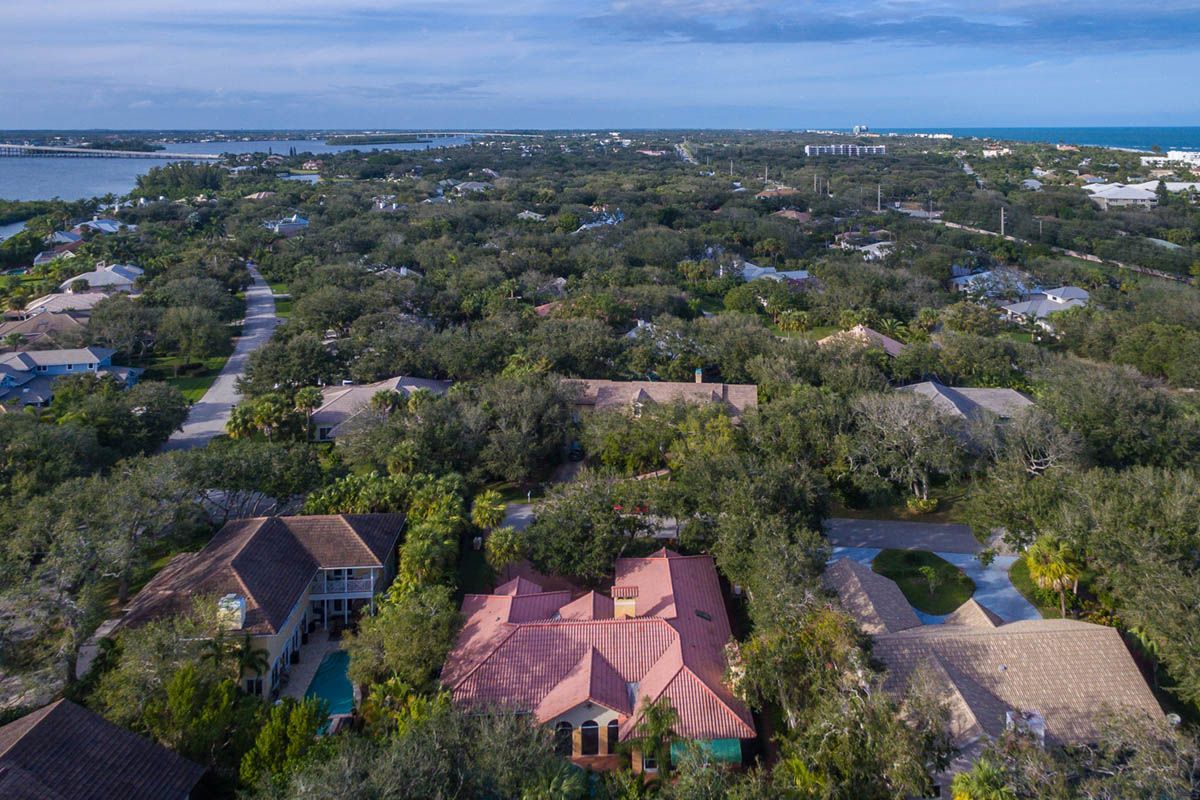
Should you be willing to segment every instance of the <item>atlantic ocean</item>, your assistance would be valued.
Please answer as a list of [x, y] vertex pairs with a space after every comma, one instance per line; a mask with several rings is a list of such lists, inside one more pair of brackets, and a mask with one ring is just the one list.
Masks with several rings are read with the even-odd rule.
[[1182, 127], [1052, 127], [888, 128], [872, 129], [873, 132], [906, 134], [919, 133], [945, 133], [961, 138], [987, 138], [1012, 141], [1099, 146], [1133, 150], [1151, 151], [1155, 145], [1164, 150], [1200, 150], [1200, 126]]

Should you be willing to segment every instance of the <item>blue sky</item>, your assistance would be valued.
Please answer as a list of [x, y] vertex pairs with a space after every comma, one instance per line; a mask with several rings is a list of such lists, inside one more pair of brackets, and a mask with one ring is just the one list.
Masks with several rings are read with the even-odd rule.
[[352, 128], [845, 127], [862, 122], [877, 127], [1024, 125], [1200, 125], [1200, 2], [1006, 0], [954, 2], [946, 0], [782, 0], [595, 0], [588, 2], [449, 0], [211, 0], [184, 4], [176, 0], [57, 1], [0, 0], [0, 128], [232, 128], [321, 127]]

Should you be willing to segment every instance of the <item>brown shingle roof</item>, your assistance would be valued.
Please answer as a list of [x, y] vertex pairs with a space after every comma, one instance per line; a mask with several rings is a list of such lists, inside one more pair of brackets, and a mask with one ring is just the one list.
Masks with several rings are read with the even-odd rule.
[[258, 635], [277, 633], [319, 568], [384, 567], [401, 531], [405, 516], [398, 514], [368, 514], [253, 518], [228, 522], [200, 552], [178, 555], [154, 577], [132, 601], [121, 624], [130, 627], [183, 609], [198, 595], [238, 594], [246, 598], [246, 615], [242, 630]]
[[872, 635], [899, 631], [920, 626], [921, 622], [897, 585], [892, 581], [876, 573], [872, 569], [849, 558], [842, 558], [827, 567], [822, 579], [827, 587], [838, 594], [844, 610], [852, 616], [864, 632]]
[[204, 769], [151, 741], [118, 727], [99, 716], [66, 700], [60, 700], [0, 728], [0, 797], [35, 800], [169, 800], [186, 798], [204, 774]]
[[708, 383], [591, 380], [568, 379], [563, 382], [579, 388], [579, 395], [575, 402], [579, 405], [592, 406], [598, 409], [611, 408], [631, 408], [635, 402], [661, 404], [669, 404], [677, 401], [703, 403], [710, 402], [722, 402], [727, 404], [735, 416], [743, 414], [747, 409], [757, 407], [757, 385]]
[[865, 346], [874, 346], [882, 348], [887, 355], [894, 358], [898, 356], [906, 349], [906, 345], [893, 338], [862, 325], [858, 325], [853, 328], [824, 337], [818, 341], [818, 346], [836, 342], [846, 342], [859, 344]]
[[1005, 711], [1036, 711], [1045, 721], [1047, 737], [1055, 742], [1072, 744], [1093, 741], [1098, 735], [1097, 712], [1107, 706], [1160, 716], [1162, 712], [1116, 629], [1073, 620], [1034, 620], [1014, 622], [994, 627], [958, 625], [929, 625], [876, 637], [872, 653], [889, 665], [888, 689], [901, 692], [908, 675], [919, 665], [935, 659], [950, 677], [953, 686], [984, 733], [997, 736], [1005, 728]]
[[444, 394], [452, 384], [450, 382], [408, 377], [394, 377], [370, 384], [347, 386], [333, 386], [323, 389], [323, 404], [312, 413], [311, 422], [315, 428], [328, 427], [333, 429], [331, 436], [336, 436], [338, 432], [337, 427], [355, 417], [368, 407], [373, 396], [380, 391], [393, 391], [407, 396], [420, 388], [436, 394]]

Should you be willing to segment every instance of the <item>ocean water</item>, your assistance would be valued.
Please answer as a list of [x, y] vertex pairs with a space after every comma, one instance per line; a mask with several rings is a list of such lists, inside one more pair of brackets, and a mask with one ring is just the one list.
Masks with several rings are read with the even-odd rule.
[[[47, 200], [57, 197], [68, 201], [103, 196], [107, 194], [124, 195], [135, 187], [137, 177], [148, 172], [151, 168], [169, 163], [167, 159], [79, 158], [0, 158], [0, 199], [15, 200]], [[275, 140], [246, 142], [184, 142], [164, 145], [167, 153], [206, 154], [269, 152], [286, 155], [293, 146], [300, 153], [308, 152], [317, 155], [340, 152], [357, 148], [326, 145], [323, 140]], [[437, 138], [431, 143], [408, 143], [385, 145], [357, 146], [361, 150], [415, 150], [462, 145], [471, 141], [468, 137]]]
[[1038, 142], [1096, 146], [1149, 151], [1156, 145], [1163, 150], [1200, 150], [1200, 126], [1182, 127], [998, 127], [976, 128], [898, 128], [872, 129], [879, 133], [947, 133], [957, 137], [990, 138], [1023, 142]]

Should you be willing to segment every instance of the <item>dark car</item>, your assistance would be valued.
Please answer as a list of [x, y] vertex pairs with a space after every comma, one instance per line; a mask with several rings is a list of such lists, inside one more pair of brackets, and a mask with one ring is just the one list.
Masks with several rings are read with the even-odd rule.
[[577, 462], [583, 460], [584, 454], [581, 446], [578, 441], [573, 441], [570, 445], [568, 455], [569, 460]]

